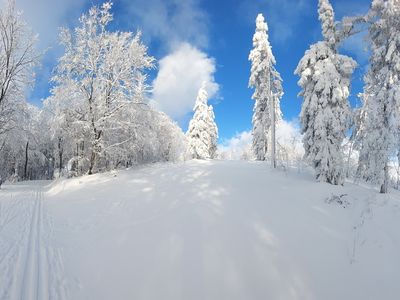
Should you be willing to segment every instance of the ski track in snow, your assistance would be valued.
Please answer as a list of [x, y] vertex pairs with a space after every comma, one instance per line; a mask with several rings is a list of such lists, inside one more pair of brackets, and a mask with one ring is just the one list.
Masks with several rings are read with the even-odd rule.
[[[263, 163], [194, 161], [178, 165], [158, 164], [111, 174], [107, 173], [55, 182], [48, 185], [39, 182], [8, 184], [0, 194], [0, 300], [65, 299], [117, 299], [153, 300], [203, 299], [218, 300], [265, 299], [310, 300], [325, 299], [397, 299], [400, 289], [397, 283], [400, 263], [398, 253], [400, 239], [397, 228], [400, 210], [399, 192], [384, 197], [369, 189], [351, 184], [341, 187], [314, 183], [312, 176], [271, 171]], [[346, 203], [325, 201], [329, 195], [346, 195]]]
[[24, 188], [23, 195], [18, 195], [18, 200], [14, 199], [13, 193], [11, 192], [9, 201], [0, 202], [0, 233], [10, 229], [14, 236], [0, 235], [0, 299], [18, 299], [22, 300], [45, 299], [64, 299], [63, 283], [61, 278], [62, 262], [61, 257], [56, 250], [50, 247], [51, 243], [52, 223], [46, 211], [45, 207], [44, 194], [41, 186], [37, 187], [32, 186], [31, 188]]

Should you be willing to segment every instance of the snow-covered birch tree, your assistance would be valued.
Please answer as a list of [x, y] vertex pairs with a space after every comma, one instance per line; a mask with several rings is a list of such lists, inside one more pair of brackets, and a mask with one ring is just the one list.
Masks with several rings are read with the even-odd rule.
[[400, 2], [396, 0], [373, 0], [367, 19], [370, 23], [369, 34], [371, 49], [370, 68], [365, 78], [365, 87], [362, 97], [363, 105], [361, 109], [358, 137], [358, 144], [360, 148], [360, 156], [358, 172], [364, 179], [380, 185], [380, 193], [388, 193], [389, 171], [389, 162], [399, 153], [400, 143], [400, 21]]
[[15, 5], [15, 0], [7, 0], [3, 8], [0, 12], [0, 136], [11, 129], [16, 126], [15, 115], [22, 108], [25, 97], [24, 93], [27, 86], [33, 82], [33, 68], [38, 64], [40, 56], [35, 50], [36, 35], [31, 32], [22, 18], [22, 13], [16, 10]]
[[143, 85], [146, 78], [144, 70], [152, 67], [154, 59], [147, 55], [147, 49], [141, 42], [141, 33], [133, 34], [129, 32], [109, 32], [107, 28], [112, 19], [111, 2], [106, 2], [100, 8], [95, 6], [90, 9], [88, 14], [84, 14], [80, 19], [80, 26], [73, 31], [62, 29], [60, 37], [61, 43], [65, 48], [65, 54], [60, 58], [53, 81], [57, 84], [53, 91], [54, 96], [69, 102], [68, 114], [72, 121], [72, 125], [78, 129], [79, 135], [78, 140], [87, 141], [84, 151], [84, 156], [88, 163], [88, 173], [92, 174], [97, 163], [107, 156], [106, 149], [110, 149], [112, 139], [115, 144], [121, 145], [133, 138], [127, 136], [125, 140], [114, 141], [115, 133], [129, 124], [120, 119], [120, 115], [126, 107], [130, 107], [144, 105], [142, 99], [136, 99], [138, 86]]
[[343, 160], [341, 146], [350, 125], [351, 110], [348, 100], [351, 76], [356, 66], [355, 60], [337, 53], [338, 42], [333, 9], [328, 0], [320, 0], [318, 9], [324, 40], [313, 45], [306, 52], [296, 69], [294, 73], [300, 76], [299, 85], [302, 89], [299, 95], [303, 97], [303, 101], [300, 119], [302, 125], [303, 141], [306, 159], [311, 162], [316, 172], [316, 180], [336, 184], [342, 184], [344, 179]]
[[190, 122], [187, 134], [188, 144], [188, 151], [192, 158], [199, 159], [211, 159], [215, 158], [217, 149], [218, 130], [215, 122], [215, 118], [212, 106], [207, 104], [208, 98], [208, 94], [203, 85], [199, 90], [194, 109], [194, 115]]
[[274, 167], [276, 166], [275, 159], [275, 127], [281, 118], [280, 99], [283, 95], [281, 78], [275, 67], [276, 62], [272, 52], [268, 37], [268, 26], [262, 14], [258, 14], [256, 21], [256, 31], [253, 37], [253, 48], [250, 53], [249, 58], [251, 62], [251, 73], [249, 83], [249, 87], [254, 88], [254, 92], [252, 98], [255, 102], [253, 110], [253, 116], [252, 120], [253, 126], [252, 132], [253, 138], [252, 147], [257, 160], [266, 160], [269, 143], [271, 146], [271, 160]]
[[16, 10], [15, 5], [15, 0], [6, 0], [0, 11], [0, 183], [12, 174], [15, 174], [16, 167], [19, 162], [20, 154], [19, 150], [26, 147], [24, 140], [17, 138], [24, 135], [23, 123], [26, 115], [25, 89], [33, 83], [34, 76], [33, 69], [39, 62], [40, 56], [35, 50], [36, 35], [33, 34], [22, 18], [22, 13]]

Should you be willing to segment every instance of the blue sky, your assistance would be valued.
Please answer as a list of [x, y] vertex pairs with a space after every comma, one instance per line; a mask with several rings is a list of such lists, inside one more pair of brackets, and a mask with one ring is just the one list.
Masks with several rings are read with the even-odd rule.
[[[251, 99], [252, 91], [247, 88], [250, 65], [248, 61], [248, 55], [251, 48], [257, 13], [263, 13], [270, 28], [270, 40], [277, 63], [277, 69], [282, 75], [285, 94], [281, 103], [284, 119], [290, 121], [296, 119], [300, 111], [301, 99], [296, 97], [299, 91], [297, 84], [298, 78], [293, 73], [300, 59], [311, 44], [321, 39], [320, 28], [317, 15], [317, 0], [176, 0], [115, 0], [113, 8], [114, 20], [111, 29], [116, 30], [135, 30], [140, 29], [143, 33], [143, 39], [149, 48], [149, 54], [155, 57], [161, 64], [150, 75], [149, 84], [154, 83], [154, 97], [160, 108], [167, 112], [186, 130], [196, 92], [202, 81], [207, 81], [212, 99], [221, 141], [227, 140], [236, 134], [250, 129], [253, 103]], [[37, 70], [37, 84], [28, 96], [30, 101], [40, 106], [40, 100], [49, 95], [49, 77], [62, 50], [57, 44], [58, 26], [75, 26], [79, 16], [93, 4], [101, 4], [101, 1], [35, 0], [17, 0], [17, 4], [25, 13], [25, 18], [34, 31], [39, 34], [39, 48], [49, 49], [44, 57], [41, 69]], [[367, 56], [362, 33], [345, 42], [341, 50], [343, 54], [348, 54], [358, 61], [359, 67], [354, 76], [351, 102], [357, 106], [356, 94], [362, 90], [362, 77], [367, 66]], [[365, 13], [370, 5], [370, 0], [332, 0], [338, 21], [344, 16]], [[170, 76], [177, 68], [179, 73], [173, 82]]]

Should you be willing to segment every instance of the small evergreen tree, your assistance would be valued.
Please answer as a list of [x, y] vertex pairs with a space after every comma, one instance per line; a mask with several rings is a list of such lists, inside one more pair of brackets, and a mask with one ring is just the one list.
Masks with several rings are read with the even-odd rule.
[[217, 127], [214, 118], [215, 118], [212, 105], [207, 106], [208, 95], [203, 85], [203, 87], [199, 90], [194, 109], [194, 115], [189, 124], [189, 128], [187, 133], [188, 143], [188, 150], [193, 159], [212, 159], [216, 156], [218, 133]]
[[312, 45], [301, 60], [295, 72], [300, 78], [298, 84], [303, 89], [300, 95], [304, 99], [300, 117], [304, 136], [303, 141], [305, 152], [305, 156], [312, 164], [316, 172], [316, 180], [338, 185], [343, 183], [343, 161], [341, 148], [346, 132], [349, 128], [351, 112], [348, 101], [350, 80], [356, 64], [351, 58], [338, 54], [336, 48], [338, 43], [335, 26], [333, 9], [328, 0], [319, 0], [319, 18], [321, 22], [324, 41]]
[[256, 21], [256, 31], [253, 37], [253, 48], [249, 56], [251, 63], [251, 73], [249, 83], [249, 87], [254, 88], [254, 92], [252, 98], [255, 102], [253, 112], [253, 117], [252, 121], [253, 125], [252, 133], [253, 137], [252, 147], [257, 160], [265, 160], [267, 153], [269, 140], [271, 137], [271, 159], [275, 168], [275, 125], [281, 119], [280, 100], [283, 94], [282, 87], [282, 80], [279, 74], [276, 70], [274, 66], [276, 62], [272, 52], [270, 44], [268, 40], [268, 26], [264, 19], [263, 14], [258, 14]]

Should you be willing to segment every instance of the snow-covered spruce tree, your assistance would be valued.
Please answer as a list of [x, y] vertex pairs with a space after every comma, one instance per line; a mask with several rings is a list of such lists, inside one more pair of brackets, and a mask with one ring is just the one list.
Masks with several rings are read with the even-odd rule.
[[212, 106], [207, 104], [208, 98], [208, 94], [203, 85], [199, 90], [194, 109], [194, 115], [190, 122], [187, 134], [188, 144], [188, 151], [192, 158], [199, 159], [211, 159], [215, 158], [217, 149], [218, 130], [215, 122], [215, 118]]
[[258, 14], [256, 21], [256, 31], [253, 37], [253, 48], [249, 56], [251, 63], [251, 73], [249, 83], [249, 87], [254, 88], [254, 92], [251, 98], [255, 101], [252, 120], [253, 126], [252, 132], [253, 138], [252, 147], [257, 160], [266, 160], [269, 142], [271, 146], [271, 158], [273, 166], [276, 167], [275, 156], [275, 127], [281, 118], [280, 99], [283, 95], [281, 78], [274, 66], [276, 62], [272, 52], [270, 44], [268, 40], [268, 26], [264, 19], [263, 14]]
[[208, 105], [208, 116], [209, 116], [207, 120], [209, 131], [208, 130], [210, 137], [210, 146], [209, 148], [210, 158], [216, 158], [217, 154], [218, 140], [218, 130], [217, 126], [215, 122], [215, 116], [212, 105]]
[[105, 2], [101, 8], [93, 7], [80, 18], [80, 25], [73, 31], [63, 29], [60, 36], [61, 43], [65, 48], [65, 54], [60, 58], [53, 81], [57, 84], [53, 90], [53, 96], [64, 101], [69, 101], [65, 113], [70, 121], [70, 128], [74, 133], [80, 154], [87, 164], [86, 171], [91, 175], [96, 167], [108, 167], [107, 151], [119, 151], [128, 142], [132, 140], [133, 136], [121, 135], [121, 130], [125, 133], [130, 132], [128, 127], [136, 125], [133, 120], [121, 119], [126, 110], [143, 105], [143, 99], [136, 99], [138, 86], [143, 84], [144, 70], [152, 67], [154, 59], [147, 55], [147, 49], [141, 42], [140, 33], [134, 34], [130, 32], [109, 32], [107, 28], [112, 19], [111, 2]]
[[360, 156], [358, 172], [365, 179], [373, 183], [380, 184], [380, 193], [387, 193], [389, 178], [389, 162], [398, 154], [400, 146], [400, 24], [400, 2], [396, 0], [373, 0], [367, 19], [371, 24], [369, 30], [369, 36], [371, 48], [370, 68], [365, 78], [365, 88], [362, 96], [363, 104], [360, 115], [363, 115], [360, 119], [358, 138], [358, 143], [360, 151]]
[[324, 40], [311, 46], [300, 61], [295, 73], [300, 76], [299, 85], [303, 90], [299, 95], [304, 98], [300, 118], [304, 135], [303, 140], [306, 159], [311, 162], [316, 172], [316, 180], [338, 185], [343, 183], [343, 156], [341, 148], [346, 132], [349, 128], [351, 113], [348, 101], [350, 80], [356, 65], [355, 61], [348, 57], [337, 53], [337, 41], [333, 9], [328, 0], [319, 0], [319, 18], [321, 22]]

